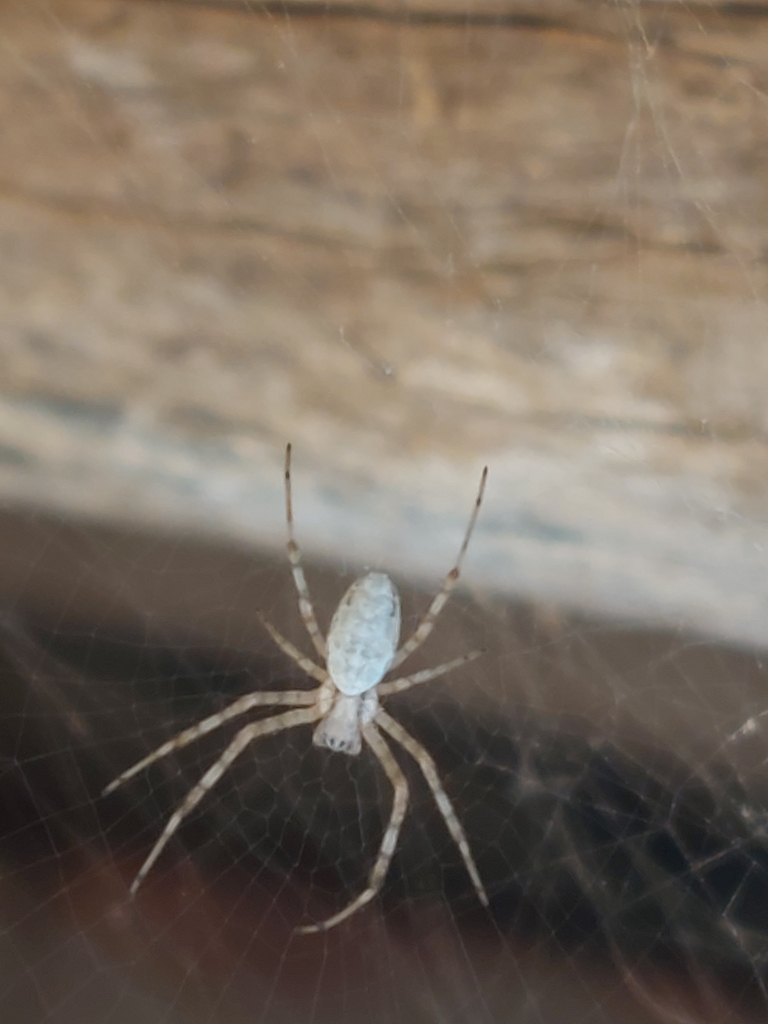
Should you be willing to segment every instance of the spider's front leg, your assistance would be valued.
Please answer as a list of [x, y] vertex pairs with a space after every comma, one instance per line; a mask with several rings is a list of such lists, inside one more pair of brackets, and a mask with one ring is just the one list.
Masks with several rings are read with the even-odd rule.
[[283, 731], [296, 726], [315, 722], [324, 713], [316, 700], [312, 706], [288, 711], [247, 725], [239, 731], [226, 749], [189, 792], [180, 805], [171, 816], [159, 838], [148, 855], [130, 887], [130, 894], [134, 895], [166, 845], [183, 821], [204, 797], [216, 784], [246, 747], [257, 738]]
[[465, 832], [440, 779], [434, 760], [425, 748], [406, 731], [404, 727], [382, 709], [377, 713], [376, 720], [377, 724], [406, 750], [415, 760], [429, 786], [436, 803], [450, 834], [460, 853], [481, 905], [489, 907], [489, 900], [470, 849]]
[[226, 708], [204, 719], [165, 742], [144, 758], [136, 762], [107, 785], [102, 792], [102, 796], [108, 795], [154, 762], [185, 746], [222, 725], [229, 720], [245, 713], [255, 707], [280, 705], [297, 706], [306, 706], [315, 702], [317, 689], [309, 691], [289, 691], [255, 692], [243, 695]]
[[392, 809], [389, 822], [384, 834], [377, 859], [370, 874], [368, 884], [365, 890], [342, 910], [322, 922], [297, 928], [298, 934], [310, 934], [326, 931], [347, 919], [372, 900], [381, 889], [397, 845], [398, 838], [407, 809], [409, 796], [409, 788], [405, 776], [396, 761], [390, 749], [373, 722], [362, 727], [362, 734], [365, 741], [371, 749], [386, 773], [392, 785], [394, 793]]

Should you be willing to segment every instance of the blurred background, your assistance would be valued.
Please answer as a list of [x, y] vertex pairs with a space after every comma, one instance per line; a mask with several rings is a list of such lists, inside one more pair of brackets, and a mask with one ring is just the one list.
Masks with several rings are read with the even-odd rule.
[[[768, 5], [627, 0], [381, 0], [368, 4], [226, 0], [0, 0], [0, 583], [5, 703], [0, 702], [0, 805], [3, 809], [0, 1004], [9, 1023], [45, 1021], [374, 1021], [737, 1021], [768, 1018], [768, 878], [767, 805], [768, 471]], [[222, 747], [216, 741], [106, 805], [99, 790], [137, 757], [242, 691], [297, 682], [258, 624], [257, 609], [303, 643], [286, 557], [282, 465], [286, 442], [293, 442], [295, 521], [324, 627], [345, 587], [364, 566], [389, 571], [404, 590], [407, 629], [453, 564], [484, 464], [489, 484], [459, 593], [415, 667], [432, 665], [480, 645], [486, 657], [396, 707], [447, 773], [496, 902], [482, 917], [419, 790], [384, 898], [345, 929], [310, 940], [291, 935], [301, 916], [362, 887], [390, 796], [372, 765], [318, 760], [303, 732], [257, 752], [169, 851], [138, 902], [125, 888], [171, 810]]]

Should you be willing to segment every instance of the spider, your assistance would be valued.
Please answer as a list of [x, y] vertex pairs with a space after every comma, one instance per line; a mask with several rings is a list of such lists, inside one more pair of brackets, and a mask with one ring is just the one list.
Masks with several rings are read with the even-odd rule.
[[482, 502], [488, 467], [483, 470], [474, 507], [455, 564], [411, 636], [398, 648], [401, 619], [399, 595], [391, 579], [383, 572], [370, 572], [352, 583], [335, 610], [326, 639], [319, 628], [294, 535], [291, 481], [291, 445], [287, 445], [284, 472], [288, 537], [287, 550], [297, 594], [301, 617], [325, 669], [303, 654], [259, 614], [259, 618], [278, 647], [318, 684], [314, 689], [246, 693], [221, 711], [180, 732], [118, 776], [102, 792], [106, 796], [153, 763], [255, 707], [281, 705], [294, 708], [245, 725], [177, 807], [131, 884], [130, 893], [134, 895], [164, 848], [184, 820], [253, 740], [298, 726], [314, 723], [313, 744], [355, 757], [366, 742], [391, 782], [394, 794], [390, 818], [365, 889], [337, 913], [320, 922], [296, 928], [302, 934], [324, 931], [346, 920], [374, 898], [381, 889], [396, 847], [410, 797], [407, 780], [383, 734], [401, 745], [416, 761], [429, 787], [450, 834], [458, 848], [480, 902], [488, 907], [488, 899], [462, 826], [443, 787], [432, 757], [380, 704], [379, 700], [446, 674], [480, 656], [479, 650], [439, 665], [382, 683], [385, 676], [405, 661], [427, 639], [458, 580], [461, 566]]

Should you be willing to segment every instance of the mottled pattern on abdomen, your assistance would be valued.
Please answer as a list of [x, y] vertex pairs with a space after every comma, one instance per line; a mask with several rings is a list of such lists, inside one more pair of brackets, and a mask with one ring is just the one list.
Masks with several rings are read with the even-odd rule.
[[354, 582], [343, 597], [333, 617], [327, 640], [328, 655], [327, 667], [337, 688], [346, 695], [357, 695], [365, 692], [379, 683], [388, 670], [398, 644], [401, 620], [399, 595], [386, 573], [372, 572]]

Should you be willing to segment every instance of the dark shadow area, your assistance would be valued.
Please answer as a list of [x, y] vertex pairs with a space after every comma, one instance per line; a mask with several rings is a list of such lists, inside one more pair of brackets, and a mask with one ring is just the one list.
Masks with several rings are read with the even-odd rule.
[[[240, 725], [234, 722], [158, 762], [108, 798], [99, 796], [106, 782], [162, 742], [250, 689], [304, 688], [308, 683], [259, 630], [254, 609], [264, 609], [304, 649], [285, 564], [233, 551], [8, 517], [5, 522], [5, 610], [0, 621], [0, 779], [3, 945], [2, 1019], [10, 1021], [184, 1020], [558, 1021], [763, 1020], [768, 1012], [768, 796], [759, 694], [765, 678], [760, 656], [686, 638], [580, 622], [534, 609], [488, 610], [460, 599], [423, 656], [428, 665], [483, 641], [488, 652], [448, 685], [434, 683], [388, 700], [388, 709], [432, 754], [465, 828], [491, 902], [490, 914], [481, 908], [426, 786], [404, 754], [398, 757], [413, 789], [411, 806], [381, 898], [342, 927], [320, 936], [295, 936], [294, 927], [333, 912], [364, 886], [391, 803], [389, 786], [370, 756], [350, 758], [312, 747], [308, 727], [262, 739], [238, 761], [179, 831], [133, 901], [126, 888], [170, 814]], [[685, 683], [641, 723], [617, 699], [674, 688], [676, 679]], [[345, 584], [334, 573], [309, 569], [321, 609], [329, 612]], [[709, 730], [692, 727], [674, 743], [672, 707], [682, 720], [687, 690], [691, 723], [711, 720]], [[429, 595], [408, 594], [406, 608], [424, 607]], [[647, 728], [654, 715], [669, 719], [657, 732]], [[731, 700], [715, 696], [732, 679]]]

